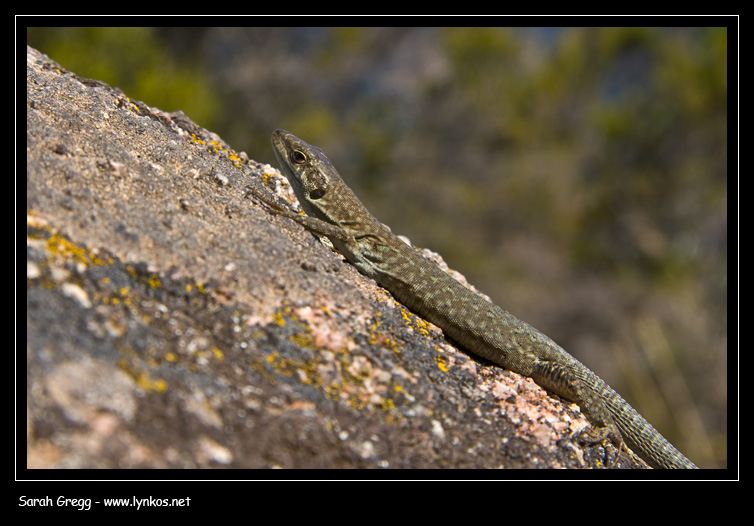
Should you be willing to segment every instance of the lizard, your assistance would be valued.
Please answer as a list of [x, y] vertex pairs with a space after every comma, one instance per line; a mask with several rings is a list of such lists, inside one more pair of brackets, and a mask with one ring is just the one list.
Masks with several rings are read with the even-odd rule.
[[541, 387], [579, 405], [592, 426], [581, 433], [594, 444], [608, 438], [618, 447], [618, 453], [627, 446], [653, 468], [697, 468], [602, 379], [543, 333], [472, 291], [423, 256], [372, 215], [343, 180], [324, 152], [281, 128], [272, 132], [273, 152], [306, 215], [299, 214], [270, 196], [256, 191], [256, 196], [276, 213], [291, 219], [317, 235], [327, 237], [338, 251], [362, 273], [386, 289], [401, 303], [420, 316], [441, 328], [445, 335], [470, 352], [504, 368], [531, 378]]

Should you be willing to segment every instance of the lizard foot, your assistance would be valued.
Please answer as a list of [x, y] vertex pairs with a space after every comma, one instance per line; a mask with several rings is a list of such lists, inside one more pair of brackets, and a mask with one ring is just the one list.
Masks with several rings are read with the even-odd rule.
[[592, 445], [600, 443], [609, 440], [617, 449], [615, 456], [606, 463], [606, 468], [612, 468], [616, 466], [622, 451], [625, 451], [633, 461], [633, 456], [626, 445], [620, 432], [614, 424], [608, 424], [601, 427], [592, 425], [583, 430], [578, 436], [578, 440], [587, 444]]

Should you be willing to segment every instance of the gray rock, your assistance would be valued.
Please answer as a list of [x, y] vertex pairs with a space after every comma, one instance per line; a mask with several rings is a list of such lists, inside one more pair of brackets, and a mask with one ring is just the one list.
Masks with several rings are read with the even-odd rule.
[[280, 196], [294, 203], [289, 187], [277, 171], [236, 152], [218, 136], [197, 126], [185, 114], [156, 110], [103, 83], [80, 78], [31, 48], [27, 50], [27, 467], [118, 468], [409, 468], [586, 467], [603, 465], [606, 453], [602, 445], [585, 449], [572, 436], [587, 424], [576, 407], [550, 396], [528, 379], [483, 363], [451, 345], [437, 328], [407, 311], [313, 235], [287, 219], [272, 214], [250, 196], [249, 187], [262, 181]]

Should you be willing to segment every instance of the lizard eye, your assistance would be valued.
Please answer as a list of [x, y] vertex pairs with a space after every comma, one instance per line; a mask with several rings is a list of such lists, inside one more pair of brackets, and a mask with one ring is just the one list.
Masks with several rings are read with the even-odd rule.
[[291, 161], [296, 164], [303, 164], [305, 163], [307, 159], [306, 155], [302, 152], [298, 150], [294, 150], [291, 154]]
[[309, 198], [313, 200], [317, 200], [321, 198], [325, 195], [325, 190], [323, 189], [316, 189], [312, 191], [311, 191], [309, 195]]

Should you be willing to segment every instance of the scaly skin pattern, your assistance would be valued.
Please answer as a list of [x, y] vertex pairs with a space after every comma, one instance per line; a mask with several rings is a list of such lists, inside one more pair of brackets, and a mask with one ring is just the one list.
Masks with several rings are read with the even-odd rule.
[[469, 351], [507, 369], [532, 378], [540, 386], [579, 405], [594, 426], [595, 441], [610, 436], [619, 446], [626, 445], [654, 468], [697, 468], [619, 395], [595, 374], [544, 334], [468, 289], [404, 242], [386, 226], [373, 217], [344, 182], [322, 150], [303, 141], [287, 131], [275, 130], [272, 135], [273, 150], [284, 173], [307, 216], [297, 214], [270, 197], [261, 194], [256, 196], [280, 214], [290, 218], [317, 234], [327, 236], [336, 248], [363, 274], [375, 280], [405, 306], [441, 328], [445, 334]]

